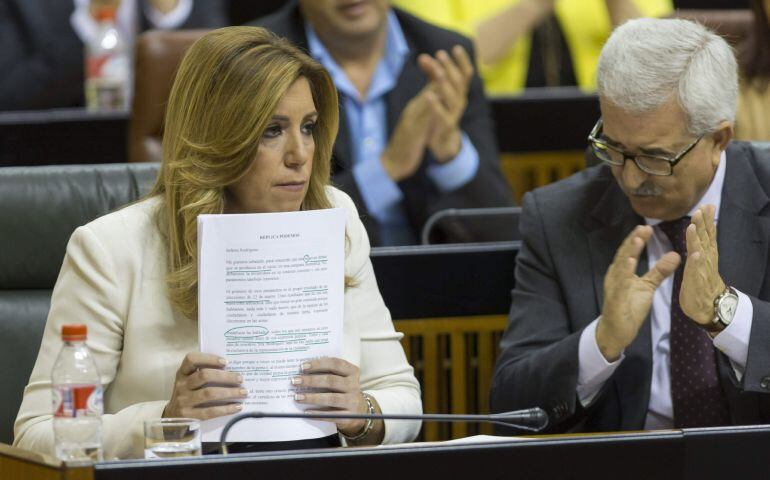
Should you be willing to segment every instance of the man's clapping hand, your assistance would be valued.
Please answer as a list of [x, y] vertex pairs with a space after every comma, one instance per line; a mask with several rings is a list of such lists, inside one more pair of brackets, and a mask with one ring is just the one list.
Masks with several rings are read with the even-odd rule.
[[674, 252], [669, 252], [662, 256], [648, 272], [640, 277], [635, 274], [640, 254], [653, 234], [653, 227], [645, 225], [636, 227], [625, 239], [619, 248], [604, 278], [604, 302], [601, 316], [597, 325], [596, 334], [597, 344], [605, 359], [611, 362], [617, 360], [622, 352], [634, 339], [650, 311], [654, 293], [664, 279], [673, 274], [680, 262], [680, 256]]
[[419, 167], [427, 147], [438, 162], [443, 163], [451, 160], [460, 152], [462, 140], [460, 121], [466, 109], [468, 92], [474, 69], [470, 57], [461, 46], [454, 46], [451, 56], [443, 50], [438, 51], [434, 57], [427, 54], [421, 54], [418, 58], [418, 65], [428, 77], [428, 84], [414, 97], [409, 101], [398, 120], [387, 147], [380, 158], [386, 173], [395, 181], [400, 181], [413, 175]]

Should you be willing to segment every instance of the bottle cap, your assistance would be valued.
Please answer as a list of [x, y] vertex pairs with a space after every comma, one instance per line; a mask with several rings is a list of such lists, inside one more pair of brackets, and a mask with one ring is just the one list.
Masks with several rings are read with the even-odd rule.
[[86, 340], [87, 336], [87, 326], [84, 324], [66, 324], [62, 326], [62, 341], [82, 341]]
[[101, 6], [93, 12], [93, 16], [97, 22], [101, 22], [110, 20], [114, 21], [116, 16], [116, 8], [108, 6]]

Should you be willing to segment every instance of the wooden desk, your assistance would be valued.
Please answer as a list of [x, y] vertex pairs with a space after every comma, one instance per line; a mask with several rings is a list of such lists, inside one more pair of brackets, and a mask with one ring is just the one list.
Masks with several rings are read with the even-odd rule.
[[54, 457], [24, 450], [0, 443], [0, 480], [14, 480], [18, 479], [31, 480], [47, 480], [51, 479], [72, 480], [90, 480], [94, 478], [92, 466], [67, 466]]
[[[0, 165], [20, 165], [114, 163], [127, 161], [127, 141], [129, 112], [105, 113], [94, 113], [81, 109], [53, 109], [49, 110], [0, 112]], [[518, 96], [494, 98], [490, 101], [501, 152], [515, 153], [582, 150], [586, 145], [585, 138], [598, 117], [598, 103], [595, 95], [584, 93], [572, 86], [549, 89], [530, 89]]]
[[35, 111], [0, 112], [0, 166], [27, 165], [49, 165], [111, 163], [127, 162], [127, 138], [128, 112], [106, 113], [97, 113], [89, 112], [84, 109], [55, 109]]
[[[489, 413], [489, 395], [494, 364], [498, 355], [500, 337], [507, 323], [507, 314], [510, 308], [510, 293], [514, 284], [514, 268], [520, 242], [503, 242], [492, 244], [469, 244], [374, 248], [371, 257], [382, 295], [392, 314], [396, 330], [403, 333], [402, 345], [422, 387], [424, 412], [432, 413]], [[425, 423], [419, 439], [430, 441], [458, 438], [474, 434], [492, 434], [491, 425], [456, 423], [451, 424]]]
[[647, 480], [764, 479], [768, 477], [767, 452], [770, 448], [770, 426], [758, 426], [609, 434], [536, 436], [526, 439], [512, 439], [501, 442], [477, 444], [410, 444], [405, 447], [349, 448], [213, 456], [158, 460], [128, 460], [96, 463], [93, 467], [71, 468], [7, 446], [0, 447], [0, 475], [4, 480], [56, 478], [86, 480], [165, 479], [259, 478], [276, 479], [305, 477], [309, 479], [354, 478], [400, 480], [438, 478], [479, 478], [484, 480], [567, 479], [615, 480], [642, 479]]
[[[526, 191], [565, 177], [584, 167], [583, 152], [586, 146], [586, 136], [600, 114], [596, 94], [587, 94], [574, 87], [529, 89], [517, 96], [493, 98], [490, 102], [501, 153], [500, 162], [504, 174], [519, 201]], [[127, 161], [129, 113], [92, 113], [82, 109], [54, 109], [35, 111], [0, 112], [0, 166], [22, 165], [118, 163]]]
[[516, 200], [519, 204], [525, 192], [567, 177], [585, 167], [585, 152], [588, 134], [600, 115], [598, 96], [593, 93], [586, 93], [575, 87], [556, 87], [552, 88], [530, 88], [518, 96], [493, 98], [491, 104], [496, 126], [496, 135], [499, 143], [501, 169], [513, 191]]
[[586, 93], [576, 87], [553, 87], [549, 88], [531, 88], [516, 96], [491, 98], [491, 104], [500, 151], [507, 153], [570, 151], [583, 150], [587, 144], [587, 136], [600, 115], [598, 96], [593, 93]]

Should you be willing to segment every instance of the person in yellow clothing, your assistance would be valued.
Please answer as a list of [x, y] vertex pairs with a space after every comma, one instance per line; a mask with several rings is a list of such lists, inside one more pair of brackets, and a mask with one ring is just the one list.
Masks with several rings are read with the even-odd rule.
[[595, 72], [600, 52], [613, 27], [633, 18], [643, 16], [655, 17], [670, 15], [673, 11], [672, 0], [391, 0], [395, 6], [442, 27], [456, 30], [474, 39], [482, 77], [489, 95], [503, 95], [517, 93], [527, 86], [577, 85], [588, 92], [596, 89]]
[[770, 141], [770, 0], [752, 0], [751, 4], [754, 16], [754, 23], [748, 37], [740, 51], [739, 62], [741, 70], [739, 97], [735, 126], [735, 138], [741, 140]]

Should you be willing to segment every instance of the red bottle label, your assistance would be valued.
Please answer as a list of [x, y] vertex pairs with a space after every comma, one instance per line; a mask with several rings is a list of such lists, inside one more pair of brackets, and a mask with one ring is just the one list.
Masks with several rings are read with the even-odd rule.
[[80, 417], [90, 415], [101, 415], [103, 410], [102, 405], [102, 389], [100, 385], [87, 384], [89, 385], [61, 385], [53, 387], [53, 396], [54, 416], [58, 417], [71, 418]]
[[108, 55], [102, 55], [98, 57], [86, 57], [86, 74], [87, 78], [96, 78], [102, 76], [102, 69], [105, 64], [110, 58]]

